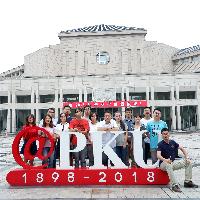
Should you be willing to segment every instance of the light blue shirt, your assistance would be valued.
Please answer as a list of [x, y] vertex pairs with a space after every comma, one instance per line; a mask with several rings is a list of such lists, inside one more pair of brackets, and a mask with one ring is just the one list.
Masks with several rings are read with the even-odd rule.
[[161, 138], [161, 130], [164, 128], [168, 128], [167, 124], [165, 124], [167, 123], [161, 120], [159, 121], [153, 121], [155, 120], [148, 122], [147, 125], [147, 130], [150, 134], [150, 149], [156, 149], [157, 147], [157, 145], [159, 141], [159, 134]]

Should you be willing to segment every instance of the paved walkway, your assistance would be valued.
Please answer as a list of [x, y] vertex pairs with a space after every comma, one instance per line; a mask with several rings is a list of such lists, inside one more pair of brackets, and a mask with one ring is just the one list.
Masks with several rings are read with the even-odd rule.
[[[200, 188], [194, 189], [183, 188], [184, 170], [180, 170], [176, 172], [182, 191], [182, 193], [175, 193], [169, 189], [169, 186], [106, 186], [102, 187], [102, 186], [60, 187], [10, 187], [5, 179], [8, 172], [12, 169], [19, 168], [13, 159], [11, 152], [11, 145], [13, 137], [0, 136], [0, 199], [29, 199], [60, 198], [58, 199], [67, 198], [200, 198]], [[193, 161], [193, 179], [196, 184], [200, 185], [200, 133], [182, 134], [178, 133], [171, 136], [176, 140], [176, 141], [184, 146], [189, 152], [189, 154]]]

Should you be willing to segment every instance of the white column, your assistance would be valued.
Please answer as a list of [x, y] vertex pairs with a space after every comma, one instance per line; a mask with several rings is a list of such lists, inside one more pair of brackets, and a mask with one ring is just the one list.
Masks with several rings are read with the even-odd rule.
[[179, 100], [179, 85], [176, 85], [176, 100]]
[[154, 88], [153, 86], [149, 87], [151, 88], [151, 98], [152, 106], [151, 104], [152, 110], [152, 114], [153, 112], [153, 111], [155, 108], [154, 95], [154, 91], [155, 93]]
[[55, 89], [55, 102], [54, 100], [55, 104], [55, 118], [58, 118], [58, 91], [59, 90]]
[[174, 130], [178, 129], [176, 127], [176, 117], [175, 112], [175, 108], [174, 104], [171, 108], [171, 113], [172, 125], [171, 129]]
[[174, 91], [174, 87], [171, 87], [170, 98], [173, 104], [171, 108], [171, 113], [172, 125], [171, 129], [174, 130], [176, 130], [176, 120], [175, 109], [176, 101], [175, 103], [174, 93], [175, 89]]
[[10, 109], [11, 105], [11, 93], [8, 89], [8, 104], [7, 119], [7, 132], [10, 133], [11, 131], [11, 113]]
[[180, 106], [178, 104], [177, 109], [177, 119], [178, 125], [177, 129], [180, 130], [181, 130], [181, 121], [180, 110]]
[[[121, 93], [121, 100], [124, 101], [124, 92], [125, 88], [123, 87], [122, 86]], [[122, 107], [122, 117], [124, 120], [125, 116], [125, 107]]]
[[60, 113], [62, 113], [63, 105], [63, 89], [60, 89], [59, 94], [60, 92], [60, 100], [59, 98], [60, 106]]
[[12, 92], [12, 104], [15, 105], [16, 101], [16, 93], [14, 89]]
[[11, 113], [10, 108], [8, 108], [7, 115], [7, 132], [10, 133], [11, 131]]
[[82, 102], [82, 89], [79, 89], [79, 102]]
[[126, 100], [129, 101], [129, 88], [126, 88]]
[[11, 102], [11, 93], [12, 92], [8, 91], [8, 104], [12, 103]]
[[149, 86], [147, 86], [146, 89], [146, 94], [147, 106], [149, 106]]
[[87, 102], [87, 90], [88, 89], [84, 88], [84, 102]]
[[200, 129], [200, 84], [198, 84], [197, 87], [197, 91], [196, 96], [198, 104], [197, 109], [197, 129]]
[[16, 100], [16, 92], [14, 89], [12, 92], [12, 127], [11, 132], [14, 132], [12, 133], [16, 132], [16, 112], [15, 108]]
[[155, 90], [154, 92], [154, 88], [155, 87], [151, 86], [151, 100], [154, 101], [154, 94]]
[[121, 100], [124, 101], [124, 92], [125, 88], [123, 87], [122, 86], [121, 95]]
[[13, 133], [16, 132], [16, 111], [14, 107], [12, 110], [12, 131]]
[[32, 103], [31, 108], [31, 114], [34, 114], [34, 104], [35, 94], [33, 89], [32, 88], [31, 95], [31, 105]]
[[39, 111], [38, 107], [39, 99], [39, 91], [37, 88], [35, 92], [36, 98], [36, 103], [35, 101], [36, 105], [36, 124], [40, 125], [39, 124], [40, 119], [39, 116]]
[[37, 88], [35, 95], [36, 93], [36, 103], [39, 103], [39, 90]]
[[63, 89], [60, 89], [60, 97], [59, 102], [62, 103], [63, 103]]

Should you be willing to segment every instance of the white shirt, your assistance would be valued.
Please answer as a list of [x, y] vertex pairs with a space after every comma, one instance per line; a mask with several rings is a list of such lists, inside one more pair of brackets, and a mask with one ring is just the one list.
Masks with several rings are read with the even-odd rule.
[[95, 123], [97, 124], [92, 124], [90, 120], [89, 124], [90, 130], [89, 134], [92, 141], [93, 140], [92, 137], [93, 132], [96, 132], [97, 130], [98, 125], [99, 127], [99, 122]]
[[69, 123], [66, 122], [65, 124], [61, 124], [61, 123], [56, 125], [55, 130], [56, 134], [60, 135], [62, 132], [63, 131], [69, 131]]
[[[106, 124], [105, 121], [106, 120], [104, 120], [100, 122], [99, 123], [97, 128], [118, 128], [118, 126], [115, 120], [111, 119], [110, 123]], [[102, 136], [102, 146], [105, 146], [107, 142], [111, 140], [114, 136], [114, 133], [108, 132], [104, 132]], [[114, 141], [110, 143], [111, 148], [117, 147], [116, 146], [116, 140], [114, 140]]]

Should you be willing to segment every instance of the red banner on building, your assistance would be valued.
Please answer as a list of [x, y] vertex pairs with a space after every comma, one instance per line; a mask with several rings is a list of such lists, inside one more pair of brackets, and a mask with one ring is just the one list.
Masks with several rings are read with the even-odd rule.
[[87, 105], [91, 106], [93, 108], [113, 108], [117, 107], [115, 108], [122, 107], [146, 107], [147, 105], [147, 101], [145, 100], [133, 100], [131, 101], [113, 101], [97, 102], [63, 102], [63, 106], [69, 105], [72, 108], [83, 107]]

